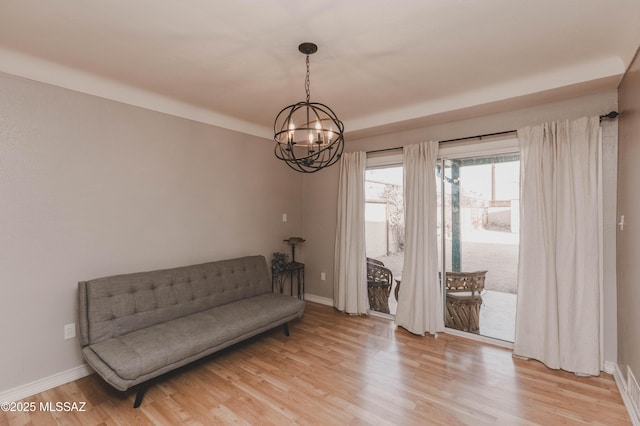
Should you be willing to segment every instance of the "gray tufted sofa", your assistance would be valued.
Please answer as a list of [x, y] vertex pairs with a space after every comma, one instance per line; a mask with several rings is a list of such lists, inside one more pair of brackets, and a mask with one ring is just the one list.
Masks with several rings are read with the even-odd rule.
[[170, 269], [113, 276], [78, 283], [79, 311], [79, 339], [85, 360], [109, 384], [122, 392], [138, 384], [138, 391], [134, 407], [138, 407], [150, 380], [177, 368], [277, 326], [284, 325], [285, 333], [289, 335], [288, 322], [303, 315], [305, 303], [300, 299], [272, 292], [271, 281], [266, 259], [262, 256], [253, 256]]

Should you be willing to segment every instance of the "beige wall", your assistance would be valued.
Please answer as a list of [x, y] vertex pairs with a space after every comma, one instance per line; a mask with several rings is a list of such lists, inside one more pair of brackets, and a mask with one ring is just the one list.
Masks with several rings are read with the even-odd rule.
[[[306, 292], [324, 298], [333, 298], [333, 261], [338, 173], [338, 165], [311, 175], [298, 175], [273, 158], [270, 141], [2, 74], [0, 76], [0, 325], [3, 331], [0, 355], [0, 392], [73, 368], [82, 363], [76, 339], [62, 340], [63, 325], [75, 321], [76, 281], [112, 274], [146, 270], [257, 253], [269, 257], [272, 251], [289, 251], [282, 239], [299, 234], [308, 240], [298, 249], [297, 258], [307, 263]], [[400, 146], [430, 139], [438, 140], [513, 129], [524, 125], [606, 112], [617, 107], [616, 92], [598, 95], [364, 139], [347, 140], [346, 151], [367, 150]], [[626, 342], [636, 342], [633, 352], [621, 341], [619, 362], [638, 366], [638, 331], [627, 329], [637, 320], [621, 321]], [[632, 287], [629, 266], [620, 278], [621, 290], [634, 293], [637, 307], [638, 286]], [[627, 182], [639, 179], [630, 160], [620, 177]], [[631, 140], [640, 133], [637, 116], [633, 134], [627, 138], [626, 152], [632, 154]], [[631, 303], [625, 303], [624, 315], [638, 317]], [[605, 303], [615, 314], [615, 303], [607, 292]], [[636, 75], [633, 91], [637, 100], [639, 88]], [[635, 198], [622, 194], [621, 205]], [[608, 348], [616, 333], [607, 332]], [[622, 119], [633, 117], [630, 106]], [[288, 223], [282, 223], [282, 213], [288, 213]], [[626, 244], [638, 244], [638, 235]], [[326, 272], [326, 281], [321, 281], [320, 272]]]
[[640, 181], [640, 59], [637, 55], [619, 88], [619, 103], [621, 114], [619, 118], [619, 164], [618, 187], [618, 214], [626, 216], [624, 230], [617, 233], [618, 277], [618, 364], [622, 372], [626, 375], [626, 366], [630, 366], [636, 378], [640, 380], [640, 285], [638, 278], [640, 251], [640, 195], [639, 187]]
[[[593, 95], [499, 114], [488, 115], [462, 121], [452, 122], [413, 130], [354, 140], [347, 139], [346, 151], [371, 150], [402, 146], [428, 140], [441, 140], [516, 129], [523, 126], [537, 124], [547, 121], [576, 118], [587, 115], [597, 115], [617, 109], [617, 92], [608, 92], [597, 95]], [[307, 293], [331, 299], [333, 295], [333, 262], [337, 197], [336, 191], [339, 173], [339, 165], [304, 177], [304, 234], [306, 239], [305, 250], [307, 269], [306, 286]], [[609, 189], [606, 194], [607, 218], [605, 226], [607, 235], [607, 263], [605, 283], [606, 287], [604, 300], [605, 308], [604, 326], [605, 330], [605, 360], [615, 362], [616, 358], [616, 324], [615, 257], [611, 255], [615, 250], [615, 159], [616, 129], [614, 122], [603, 127], [604, 138], [612, 150], [604, 154], [610, 157], [610, 169], [606, 170], [607, 180], [604, 185]], [[327, 281], [321, 281], [319, 274], [323, 271], [327, 272]]]
[[[282, 239], [302, 233], [302, 177], [274, 158], [270, 141], [11, 76], [0, 74], [0, 327], [0, 392], [82, 365], [77, 339], [63, 340], [63, 324], [75, 322], [77, 281], [118, 273], [141, 271], [260, 253], [269, 259], [273, 251], [289, 250]], [[288, 223], [282, 223], [282, 213], [288, 213]]]

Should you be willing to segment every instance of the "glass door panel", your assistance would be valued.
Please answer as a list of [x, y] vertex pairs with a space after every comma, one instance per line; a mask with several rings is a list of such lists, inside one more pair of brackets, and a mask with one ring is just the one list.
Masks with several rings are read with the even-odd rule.
[[444, 172], [442, 178], [442, 220], [444, 224], [442, 246], [444, 255], [443, 264], [445, 272], [445, 323], [447, 327], [513, 342], [514, 338], [519, 240], [519, 154], [513, 153], [480, 157], [447, 159], [441, 162]]
[[401, 275], [404, 259], [404, 219], [403, 196], [403, 167], [399, 165], [367, 169], [365, 176], [365, 222], [368, 290], [370, 309], [385, 314], [396, 315], [397, 303], [394, 290]]

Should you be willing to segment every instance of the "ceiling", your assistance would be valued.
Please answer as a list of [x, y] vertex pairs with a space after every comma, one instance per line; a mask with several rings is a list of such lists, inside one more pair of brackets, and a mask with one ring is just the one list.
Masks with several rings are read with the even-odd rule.
[[264, 137], [272, 137], [273, 118], [282, 107], [304, 99], [305, 58], [296, 48], [301, 41], [314, 41], [320, 48], [311, 58], [311, 100], [328, 104], [345, 124], [347, 135], [353, 137], [413, 127], [432, 120], [448, 120], [478, 106], [489, 112], [591, 92], [615, 90], [640, 44], [640, 1], [636, 0], [315, 0], [112, 0], [0, 1], [0, 71]]

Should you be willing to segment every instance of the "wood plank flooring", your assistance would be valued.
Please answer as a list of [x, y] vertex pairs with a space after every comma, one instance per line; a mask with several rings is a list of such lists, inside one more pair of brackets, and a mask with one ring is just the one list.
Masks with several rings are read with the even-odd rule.
[[512, 358], [509, 350], [445, 334], [436, 337], [416, 337], [381, 318], [347, 316], [323, 305], [308, 303], [303, 319], [290, 323], [291, 336], [287, 338], [279, 328], [164, 377], [149, 389], [140, 409], [132, 409], [135, 392], [118, 392], [105, 383], [95, 374], [27, 398], [23, 402], [87, 402], [85, 412], [68, 412], [37, 411], [30, 413], [0, 413], [0, 425], [42, 425], [51, 424], [80, 425], [273, 424], [357, 425], [362, 424], [398, 425], [534, 425], [581, 424], [628, 425], [630, 421], [612, 376], [604, 374], [596, 378], [582, 378], [566, 372], [550, 370], [540, 363]]

